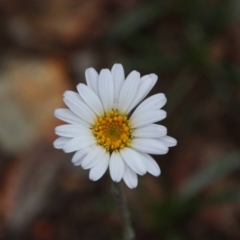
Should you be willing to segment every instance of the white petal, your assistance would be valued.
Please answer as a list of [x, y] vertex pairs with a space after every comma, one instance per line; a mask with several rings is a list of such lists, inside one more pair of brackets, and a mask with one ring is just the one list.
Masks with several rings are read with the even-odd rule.
[[85, 75], [87, 84], [98, 96], [98, 74], [94, 68], [88, 68], [87, 70], [86, 68]]
[[133, 116], [139, 114], [140, 112], [144, 112], [152, 110], [157, 110], [164, 106], [167, 100], [165, 96], [165, 94], [161, 93], [153, 95], [152, 96], [144, 100], [136, 109], [133, 114]]
[[56, 149], [62, 149], [67, 142], [71, 140], [71, 138], [61, 137], [57, 138], [53, 143], [53, 144]]
[[[84, 103], [83, 100], [79, 94], [79, 93], [74, 92], [70, 91], [67, 91], [63, 94], [64, 98], [63, 96], [63, 101], [66, 99], [70, 100], [72, 102], [76, 102], [74, 103], [78, 104]], [[68, 92], [69, 92], [72, 94], [64, 94]], [[78, 97], [76, 96], [73, 95], [78, 95]]]
[[[153, 79], [152, 84], [149, 91], [153, 88], [156, 83], [158, 79], [158, 76], [155, 74], [153, 73], [148, 75], [152, 78], [152, 81]], [[147, 95], [149, 92], [146, 94]]]
[[92, 111], [86, 104], [81, 101], [77, 101], [73, 99], [67, 97], [63, 99], [67, 106], [77, 115], [82, 119], [87, 122], [92, 124], [96, 120], [96, 116]]
[[96, 113], [96, 114], [100, 116], [101, 115], [104, 113], [103, 109], [102, 104], [99, 98], [93, 90], [84, 84], [80, 83], [79, 85], [78, 83], [77, 89], [79, 93], [84, 101], [92, 111]]
[[96, 145], [96, 144], [92, 145], [91, 145], [85, 148], [80, 150], [75, 153], [72, 159], [72, 163], [76, 166], [77, 166], [81, 165], [84, 157], [89, 153], [95, 149]]
[[132, 128], [137, 128], [141, 127], [146, 126], [155, 122], [157, 122], [165, 118], [166, 116], [166, 112], [163, 110], [151, 110], [153, 111], [140, 112], [140, 113], [136, 115], [136, 114], [130, 117], [130, 123]]
[[158, 138], [166, 135], [167, 133], [167, 128], [161, 125], [153, 124], [151, 124], [144, 127], [133, 129], [132, 134], [132, 136], [136, 137], [145, 138]]
[[112, 109], [114, 104], [114, 87], [113, 78], [111, 73], [109, 69], [102, 69], [99, 76], [98, 85], [99, 96], [101, 100], [103, 107], [105, 111], [106, 112]]
[[89, 175], [90, 180], [95, 181], [96, 181], [102, 177], [106, 171], [107, 169], [108, 168], [110, 155], [109, 152], [106, 151], [103, 157], [101, 158], [99, 163], [92, 168], [91, 169]]
[[138, 89], [140, 81], [140, 76], [139, 72], [135, 71], [132, 71], [128, 76], [124, 82], [119, 95], [119, 99], [118, 108], [119, 110], [124, 112], [127, 111], [128, 107], [130, 106], [134, 99]]
[[82, 164], [81, 164], [84, 169], [88, 169], [91, 168], [97, 164], [98, 164], [101, 159], [104, 155], [106, 151], [102, 146], [96, 145], [92, 151], [88, 153], [84, 159], [83, 158]]
[[114, 108], [117, 108], [118, 106], [118, 99], [121, 88], [124, 82], [125, 77], [124, 70], [122, 64], [114, 64], [111, 71], [113, 77], [114, 85]]
[[73, 138], [77, 136], [82, 135], [91, 134], [91, 130], [88, 128], [82, 125], [76, 124], [64, 124], [66, 125], [61, 125], [55, 128], [55, 133], [60, 136], [65, 137]]
[[148, 172], [154, 176], [159, 176], [161, 173], [161, 171], [158, 165], [154, 159], [148, 154], [144, 153], [141, 153], [143, 160], [146, 166]]
[[78, 137], [72, 138], [63, 148], [63, 150], [67, 153], [76, 151], [87, 147], [96, 143], [96, 138], [94, 136], [88, 135], [82, 135]]
[[81, 165], [83, 158], [87, 155], [82, 151], [80, 150], [78, 151], [73, 155], [72, 160], [71, 160], [74, 165], [76, 166]]
[[125, 163], [133, 170], [140, 175], [144, 175], [146, 172], [146, 167], [141, 157], [138, 153], [138, 152], [131, 148], [126, 147], [122, 149], [121, 148], [120, 153]]
[[73, 91], [68, 90], [64, 92], [63, 96], [65, 97], [74, 99], [82, 101], [82, 99], [80, 95], [78, 93]]
[[134, 99], [129, 107], [128, 106], [127, 112], [129, 113], [135, 106], [141, 102], [150, 90], [150, 88], [152, 85], [153, 80], [152, 79], [150, 76], [146, 75], [141, 78], [139, 87], [137, 91], [137, 93]]
[[123, 177], [123, 179], [128, 187], [132, 189], [132, 188], [136, 188], [136, 187], [138, 183], [138, 178], [136, 173], [129, 167], [125, 164], [125, 171]]
[[165, 135], [167, 136], [164, 136], [158, 139], [168, 147], [172, 147], [177, 145], [177, 140], [175, 138]]
[[90, 127], [90, 124], [85, 121], [79, 117], [75, 114], [69, 109], [59, 108], [61, 109], [56, 109], [54, 113], [55, 117], [57, 117], [59, 119], [68, 123], [73, 123], [74, 125], [74, 123], [83, 125], [87, 127]]
[[80, 150], [78, 150], [82, 152], [86, 155], [92, 151], [94, 150], [97, 145], [98, 144], [95, 144], [91, 145], [87, 147]]
[[137, 138], [131, 140], [131, 147], [137, 150], [138, 151], [151, 154], [155, 154], [159, 155], [166, 154], [168, 151], [168, 147], [165, 146], [160, 140], [156, 139]]
[[125, 165], [119, 152], [115, 152], [114, 150], [111, 155], [109, 165], [110, 174], [113, 181], [118, 182], [122, 179], [124, 172], [124, 165]]
[[152, 81], [151, 80], [151, 84], [149, 88], [146, 92], [142, 99], [144, 99], [148, 94], [154, 86], [156, 84], [158, 77], [157, 75], [152, 73], [152, 74], [147, 75], [143, 76], [140, 80], [140, 85], [142, 81], [144, 81], [145, 78], [143, 77], [149, 76], [147, 77], [151, 77]]

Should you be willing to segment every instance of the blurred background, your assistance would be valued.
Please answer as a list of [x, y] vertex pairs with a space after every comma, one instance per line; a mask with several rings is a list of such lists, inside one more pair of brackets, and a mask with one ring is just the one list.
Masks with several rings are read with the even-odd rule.
[[86, 68], [93, 67], [98, 71], [102, 68], [111, 68], [114, 63], [123, 63], [127, 75], [131, 70], [139, 70], [141, 74], [156, 73], [160, 78], [151, 93], [164, 92], [169, 100], [164, 108], [168, 113], [168, 118], [160, 123], [168, 127], [169, 135], [178, 139], [178, 145], [170, 150], [168, 155], [155, 157], [162, 170], [162, 175], [156, 178], [148, 174], [139, 178], [139, 186], [134, 190], [126, 189], [133, 225], [136, 231], [136, 240], [240, 240], [240, 126], [240, 2], [236, 0], [125, 0], [0, 0], [0, 7], [0, 165], [0, 240], [80, 240], [121, 240], [121, 224], [115, 202], [111, 192], [111, 182], [108, 172], [100, 181], [93, 183], [88, 178], [88, 172], [71, 164], [72, 154], [66, 154], [59, 150], [53, 149], [52, 143], [56, 138], [53, 128], [62, 123], [53, 117], [54, 109], [64, 107], [62, 95], [65, 90], [74, 89], [79, 82], [85, 82], [84, 72]]

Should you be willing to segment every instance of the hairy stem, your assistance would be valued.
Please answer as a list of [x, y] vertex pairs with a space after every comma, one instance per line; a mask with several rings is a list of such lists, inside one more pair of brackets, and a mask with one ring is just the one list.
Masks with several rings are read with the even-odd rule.
[[118, 205], [119, 213], [121, 218], [123, 229], [123, 240], [133, 240], [135, 235], [134, 231], [132, 227], [131, 222], [129, 211], [127, 205], [127, 201], [126, 196], [124, 192], [124, 189], [123, 182], [118, 182], [120, 183], [114, 183], [113, 186], [113, 193], [115, 197], [116, 201]]

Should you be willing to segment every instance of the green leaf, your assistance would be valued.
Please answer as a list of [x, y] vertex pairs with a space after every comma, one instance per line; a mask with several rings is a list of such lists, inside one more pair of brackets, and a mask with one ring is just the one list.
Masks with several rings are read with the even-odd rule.
[[115, 24], [109, 31], [107, 35], [107, 39], [124, 39], [130, 36], [131, 35], [136, 33], [136, 31], [146, 26], [147, 26], [157, 19], [160, 15], [166, 14], [166, 8], [162, 2], [156, 2], [150, 3], [143, 6], [128, 14]]
[[220, 193], [216, 193], [212, 194], [205, 199], [203, 201], [203, 206], [206, 207], [214, 205], [214, 206], [222, 204], [227, 204], [237, 202], [240, 200], [240, 187], [236, 187], [236, 188], [229, 189], [225, 191]]
[[178, 198], [179, 200], [183, 201], [187, 201], [191, 199], [197, 195], [201, 190], [208, 186], [212, 184], [216, 181], [239, 169], [240, 169], [240, 152], [237, 152], [230, 154], [223, 157], [206, 166], [187, 180], [182, 186], [179, 191]]

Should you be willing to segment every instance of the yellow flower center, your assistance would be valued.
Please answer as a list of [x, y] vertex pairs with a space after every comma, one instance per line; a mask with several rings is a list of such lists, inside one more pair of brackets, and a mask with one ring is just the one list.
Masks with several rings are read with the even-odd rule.
[[112, 110], [106, 114], [102, 117], [99, 117], [93, 127], [93, 133], [97, 139], [98, 143], [103, 146], [109, 151], [112, 151], [120, 149], [126, 146], [129, 146], [131, 137], [131, 134], [129, 121], [126, 115], [125, 114], [121, 114], [116, 110]]

